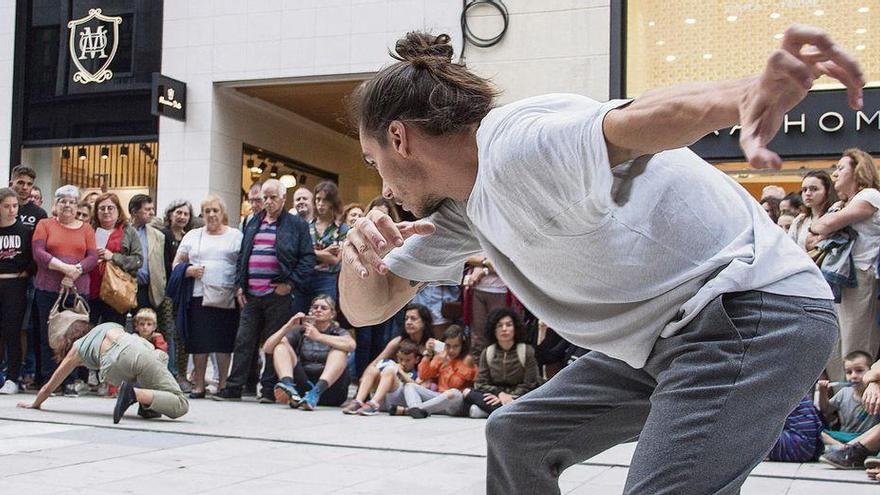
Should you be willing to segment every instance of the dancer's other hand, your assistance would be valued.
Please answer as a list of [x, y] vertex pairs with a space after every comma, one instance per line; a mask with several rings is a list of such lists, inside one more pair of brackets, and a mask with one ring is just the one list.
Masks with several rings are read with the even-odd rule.
[[368, 277], [371, 269], [384, 276], [389, 270], [381, 259], [395, 247], [402, 246], [405, 240], [414, 235], [431, 235], [435, 230], [435, 226], [427, 221], [403, 222], [394, 223], [389, 215], [374, 209], [365, 216], [358, 219], [347, 235], [342, 251], [342, 258], [344, 262], [350, 265], [361, 278]]
[[861, 109], [863, 101], [864, 76], [857, 61], [831, 39], [824, 31], [811, 26], [793, 25], [785, 31], [781, 47], [773, 51], [762, 74], [751, 82], [751, 86], [739, 103], [741, 129], [740, 144], [750, 164], [756, 168], [781, 168], [782, 160], [775, 152], [769, 150], [767, 146], [779, 129], [786, 113], [804, 98], [816, 79], [826, 75], [841, 82], [846, 87], [849, 106], [853, 109]]

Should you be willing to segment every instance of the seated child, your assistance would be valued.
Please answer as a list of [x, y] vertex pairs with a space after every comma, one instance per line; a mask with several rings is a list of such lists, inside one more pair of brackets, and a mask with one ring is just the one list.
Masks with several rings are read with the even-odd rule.
[[768, 456], [769, 461], [782, 462], [795, 462], [802, 463], [816, 461], [825, 449], [821, 436], [823, 425], [818, 411], [813, 403], [811, 395], [806, 395], [785, 420], [783, 431]]
[[168, 345], [163, 336], [157, 329], [157, 315], [153, 309], [147, 308], [142, 308], [136, 314], [134, 318], [134, 324], [135, 330], [141, 338], [148, 341], [155, 347], [156, 355], [159, 359], [167, 364], [168, 360]]
[[826, 424], [830, 424], [835, 414], [839, 420], [840, 430], [824, 430], [821, 437], [827, 446], [840, 446], [854, 440], [880, 422], [880, 416], [868, 414], [863, 406], [862, 395], [866, 386], [861, 379], [871, 366], [871, 356], [863, 351], [853, 351], [845, 356], [844, 361], [845, 374], [848, 384], [828, 400], [829, 381], [821, 380], [817, 382], [819, 394], [819, 408], [825, 420]]
[[404, 386], [405, 407], [400, 406], [389, 410], [392, 415], [406, 414], [416, 419], [426, 418], [432, 414], [444, 414], [452, 416], [462, 415], [464, 411], [463, 389], [472, 388], [478, 370], [473, 358], [469, 353], [468, 339], [461, 327], [453, 324], [444, 333], [442, 343], [430, 338], [426, 344], [425, 356], [418, 367], [418, 375], [421, 380], [437, 379], [437, 392], [417, 383], [409, 383]]
[[345, 414], [355, 414], [365, 416], [372, 416], [379, 412], [392, 410], [399, 406], [405, 406], [406, 402], [403, 394], [404, 386], [409, 383], [416, 383], [418, 376], [417, 367], [421, 359], [418, 345], [411, 341], [402, 341], [396, 355], [396, 360], [386, 359], [374, 364], [380, 370], [380, 380], [370, 400], [357, 410], [353, 412], [344, 409]]

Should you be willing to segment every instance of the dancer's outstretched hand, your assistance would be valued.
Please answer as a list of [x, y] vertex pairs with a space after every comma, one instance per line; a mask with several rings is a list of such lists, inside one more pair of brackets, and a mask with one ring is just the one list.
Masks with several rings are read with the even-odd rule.
[[772, 53], [764, 71], [754, 82], [751, 88], [739, 103], [741, 129], [740, 144], [750, 164], [756, 168], [780, 168], [782, 161], [778, 155], [767, 148], [768, 143], [773, 139], [781, 125], [785, 114], [804, 98], [815, 80], [824, 74], [839, 81], [847, 88], [849, 106], [854, 109], [861, 109], [863, 102], [863, 88], [865, 81], [858, 62], [838, 45], [834, 43], [826, 33], [815, 27], [794, 24], [785, 31], [781, 46]]
[[358, 219], [347, 235], [342, 250], [342, 258], [345, 263], [351, 266], [361, 278], [366, 278], [369, 274], [371, 268], [380, 274], [386, 274], [388, 269], [382, 259], [392, 249], [403, 245], [404, 240], [414, 235], [431, 235], [435, 230], [435, 226], [427, 221], [403, 222], [394, 223], [389, 215], [374, 209], [365, 216]]

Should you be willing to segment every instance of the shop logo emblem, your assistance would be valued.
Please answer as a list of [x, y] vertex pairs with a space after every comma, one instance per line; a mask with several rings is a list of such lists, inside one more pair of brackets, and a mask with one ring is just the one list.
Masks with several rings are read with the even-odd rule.
[[[82, 84], [86, 84], [90, 82], [101, 83], [112, 78], [114, 74], [108, 68], [115, 56], [118, 45], [119, 26], [122, 22], [122, 17], [116, 16], [106, 16], [102, 14], [102, 9], [89, 9], [89, 16], [67, 22], [70, 30], [69, 41], [69, 48], [72, 60], [78, 70], [73, 76], [73, 80]], [[107, 55], [108, 45], [110, 54]]]

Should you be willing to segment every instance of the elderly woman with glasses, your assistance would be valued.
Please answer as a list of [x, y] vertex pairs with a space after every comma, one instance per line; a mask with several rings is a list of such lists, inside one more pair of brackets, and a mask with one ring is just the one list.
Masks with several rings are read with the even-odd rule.
[[125, 313], [118, 312], [100, 298], [100, 290], [107, 267], [106, 263], [113, 263], [134, 277], [143, 262], [142, 248], [136, 231], [129, 224], [128, 219], [117, 195], [113, 193], [104, 193], [96, 197], [91, 225], [96, 231], [96, 244], [99, 261], [97, 268], [90, 273], [90, 320], [93, 325], [105, 322], [113, 322], [125, 325]]
[[[53, 209], [56, 217], [41, 220], [37, 225], [33, 235], [33, 247], [34, 259], [38, 268], [35, 284], [34, 304], [38, 315], [40, 344], [39, 380], [44, 384], [52, 375], [57, 365], [52, 356], [52, 352], [48, 342], [48, 319], [50, 311], [63, 286], [72, 287], [80, 294], [86, 295], [90, 294], [90, 278], [86, 275], [96, 267], [98, 260], [95, 233], [90, 225], [76, 218], [79, 195], [79, 189], [71, 184], [60, 187], [55, 193]], [[71, 379], [69, 377], [64, 386], [64, 395], [77, 395]]]

